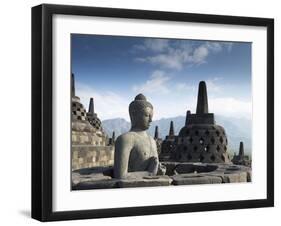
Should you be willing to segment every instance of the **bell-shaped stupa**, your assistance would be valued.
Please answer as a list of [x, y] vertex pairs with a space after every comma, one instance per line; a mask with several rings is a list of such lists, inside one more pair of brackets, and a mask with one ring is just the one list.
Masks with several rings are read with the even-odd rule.
[[216, 163], [230, 163], [229, 156], [227, 150], [227, 137], [224, 129], [222, 126], [216, 125], [213, 113], [209, 113], [208, 108], [208, 102], [206, 82], [202, 81], [199, 84], [197, 104], [196, 113], [192, 114], [188, 110], [186, 116], [186, 122], [185, 126], [181, 129], [178, 136], [176, 148], [174, 157], [176, 161], [185, 162], [193, 162]]

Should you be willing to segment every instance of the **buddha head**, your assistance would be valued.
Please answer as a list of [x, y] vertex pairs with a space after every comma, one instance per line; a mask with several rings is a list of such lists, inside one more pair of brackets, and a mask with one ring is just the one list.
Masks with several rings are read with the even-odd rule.
[[143, 94], [139, 94], [135, 97], [134, 101], [131, 102], [129, 106], [129, 111], [132, 127], [131, 129], [134, 130], [147, 130], [149, 127], [152, 120], [153, 114], [153, 107], [151, 103], [147, 101], [145, 96]]

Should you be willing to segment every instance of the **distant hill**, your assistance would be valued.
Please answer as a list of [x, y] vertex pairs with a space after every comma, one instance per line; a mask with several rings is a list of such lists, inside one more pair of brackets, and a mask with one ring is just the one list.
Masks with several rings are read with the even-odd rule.
[[102, 125], [103, 129], [107, 134], [110, 138], [112, 136], [112, 132], [115, 131], [115, 136], [116, 138], [123, 133], [129, 131], [131, 124], [131, 123], [126, 121], [125, 119], [121, 118], [113, 118], [115, 119], [110, 119], [102, 121]]
[[[246, 153], [251, 153], [251, 120], [245, 119], [241, 119], [216, 115], [215, 114], [215, 119], [217, 124], [223, 126], [225, 129], [228, 137], [229, 143], [228, 147], [230, 152], [234, 153], [234, 152], [238, 153], [239, 147], [239, 142], [242, 141], [244, 142], [244, 148]], [[159, 131], [159, 135], [163, 140], [168, 133], [170, 125], [170, 121], [173, 121], [174, 125], [174, 129], [176, 134], [177, 135], [182, 127], [184, 126], [185, 122], [185, 116], [179, 116], [171, 118], [161, 118], [163, 119], [153, 121], [148, 131], [151, 136], [154, 136], [155, 126], [158, 125]], [[128, 132], [130, 128], [131, 123], [122, 118], [116, 118], [114, 119], [110, 119], [102, 121], [102, 125], [105, 132], [111, 137], [114, 130], [115, 132], [115, 137], [117, 137], [123, 133]]]

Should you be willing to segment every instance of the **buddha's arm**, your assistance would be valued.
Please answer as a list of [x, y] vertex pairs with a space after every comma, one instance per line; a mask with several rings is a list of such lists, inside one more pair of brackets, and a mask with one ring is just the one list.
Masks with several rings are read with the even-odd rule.
[[150, 158], [150, 162], [148, 168], [148, 170], [151, 174], [156, 175], [158, 170], [159, 165], [159, 161], [158, 156], [154, 156]]
[[150, 162], [148, 167], [148, 171], [155, 175], [157, 174], [157, 172], [159, 165], [159, 160], [158, 156], [156, 143], [154, 139], [151, 137], [149, 138], [152, 146], [151, 149]]
[[118, 137], [115, 143], [114, 165], [114, 177], [117, 178], [126, 178], [128, 172], [128, 168], [129, 158], [132, 147], [132, 143], [130, 139], [125, 135], [126, 136], [122, 135]]
[[164, 175], [166, 172], [166, 167], [160, 163], [155, 140], [152, 137], [150, 138], [153, 145], [151, 158], [150, 163], [148, 168], [149, 172], [150, 172], [154, 175]]
[[122, 136], [118, 137], [115, 143], [114, 167], [114, 176], [115, 178], [124, 179], [133, 179], [142, 177], [147, 176], [152, 174], [154, 175], [155, 174], [153, 169], [149, 169], [149, 171], [144, 171], [128, 172], [129, 158], [131, 151], [133, 148], [133, 142], [131, 137], [127, 135], [120, 135]]

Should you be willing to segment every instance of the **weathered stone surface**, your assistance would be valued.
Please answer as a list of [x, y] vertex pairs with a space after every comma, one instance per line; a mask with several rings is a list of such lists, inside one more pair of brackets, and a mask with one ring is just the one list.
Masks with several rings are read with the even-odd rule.
[[113, 167], [111, 166], [106, 166], [104, 167], [98, 167], [86, 168], [75, 170], [72, 172], [74, 173], [82, 175], [100, 174], [104, 174], [102, 175], [113, 177]]
[[195, 174], [180, 174], [173, 176], [172, 177], [173, 181], [172, 184], [175, 185], [187, 185], [204, 184], [215, 184], [222, 183], [223, 181], [221, 177], [209, 175], [204, 175], [193, 173]]
[[223, 183], [233, 183], [246, 182], [250, 182], [251, 180], [251, 169], [248, 167], [236, 165], [220, 164], [222, 165], [217, 165], [219, 166], [217, 170], [214, 171], [209, 173], [205, 173], [204, 175], [213, 175], [221, 177], [223, 181]]
[[228, 142], [224, 128], [218, 125], [212, 124], [205, 124], [190, 124], [183, 127], [180, 131], [174, 153], [174, 160], [182, 162], [192, 162], [215, 163], [230, 163], [229, 157], [227, 151], [227, 146]]
[[72, 189], [75, 190], [81, 190], [98, 189], [103, 189], [116, 188], [118, 180], [116, 179], [109, 178], [103, 177], [106, 179], [99, 179], [93, 180], [93, 179], [88, 181], [84, 181], [74, 185], [72, 185]]
[[100, 166], [111, 166], [113, 165], [114, 155], [114, 147], [112, 146], [103, 146], [83, 145], [72, 145], [72, 170], [74, 170], [93, 167]]
[[72, 176], [72, 185], [74, 190], [97, 189], [113, 188], [136, 187], [161, 186], [176, 185], [214, 184], [217, 183], [228, 183], [251, 182], [251, 169], [248, 167], [238, 165], [220, 164], [187, 163], [171, 162], [166, 162], [162, 165], [165, 165], [171, 176], [166, 175], [160, 176], [145, 176], [144, 172], [138, 172], [125, 179], [118, 179], [112, 178], [113, 174], [113, 167], [95, 167], [87, 169], [82, 169], [73, 171]]
[[170, 177], [165, 175], [161, 176], [143, 176], [133, 177], [129, 179], [116, 179], [111, 177], [112, 173], [112, 168], [108, 167], [95, 167], [97, 168], [79, 170], [72, 172], [72, 189], [75, 190], [100, 189], [111, 188], [138, 187], [161, 186], [167, 186], [171, 184], [172, 179], [171, 181]]
[[217, 172], [204, 174], [204, 175], [209, 176], [216, 176], [221, 178], [223, 183], [234, 183], [247, 182], [247, 172], [246, 172], [239, 171], [234, 173], [228, 172]]
[[164, 176], [148, 176], [140, 178], [134, 179], [122, 179], [116, 183], [118, 184], [117, 186], [121, 188], [130, 187], [142, 187], [161, 186], [166, 186], [170, 185], [172, 181], [170, 177], [168, 176], [162, 175]]
[[225, 172], [224, 174], [224, 178], [223, 179], [224, 183], [232, 183], [247, 182], [247, 173], [245, 172], [239, 172], [233, 173], [229, 172]]
[[85, 121], [73, 119], [72, 122], [72, 131], [79, 132], [91, 132], [95, 133], [96, 131], [96, 129], [92, 127], [88, 121], [84, 120]]
[[76, 170], [72, 172], [72, 189], [75, 190], [95, 189], [108, 188], [112, 188], [116, 187], [116, 181], [118, 180], [112, 179], [113, 172], [113, 168], [111, 167], [94, 167], [92, 168], [88, 168]]
[[72, 184], [74, 185], [78, 184], [82, 182], [89, 182], [94, 181], [111, 179], [113, 174], [113, 167], [93, 167], [91, 168], [85, 168], [77, 170], [72, 171]]
[[217, 170], [218, 166], [209, 164], [195, 163], [189, 164], [191, 163], [184, 163], [176, 166], [174, 170], [176, 172], [174, 173], [181, 174], [192, 173], [197, 172], [195, 173], [209, 172]]
[[172, 180], [170, 177], [166, 176], [148, 176], [140, 178], [128, 179], [117, 179], [102, 175], [103, 174], [95, 174], [95, 176], [91, 175], [81, 177], [79, 174], [80, 178], [79, 179], [75, 178], [75, 175], [73, 179], [72, 189], [75, 190], [101, 189], [114, 188], [119, 188], [140, 187], [145, 187], [164, 186], [168, 186], [171, 184]]
[[[162, 164], [166, 166], [167, 171], [166, 175], [173, 176], [173, 175], [190, 174], [195, 172], [197, 175], [208, 176], [212, 176], [221, 177], [223, 183], [247, 182], [251, 182], [251, 168], [245, 166], [229, 164], [219, 164], [215, 163], [211, 164], [203, 163], [190, 163], [170, 162], [162, 162]], [[203, 178], [198, 178], [199, 181]]]
[[170, 176], [175, 175], [175, 169], [178, 164], [179, 166], [179, 163], [177, 162], [162, 162], [160, 163], [166, 167], [166, 175]]

